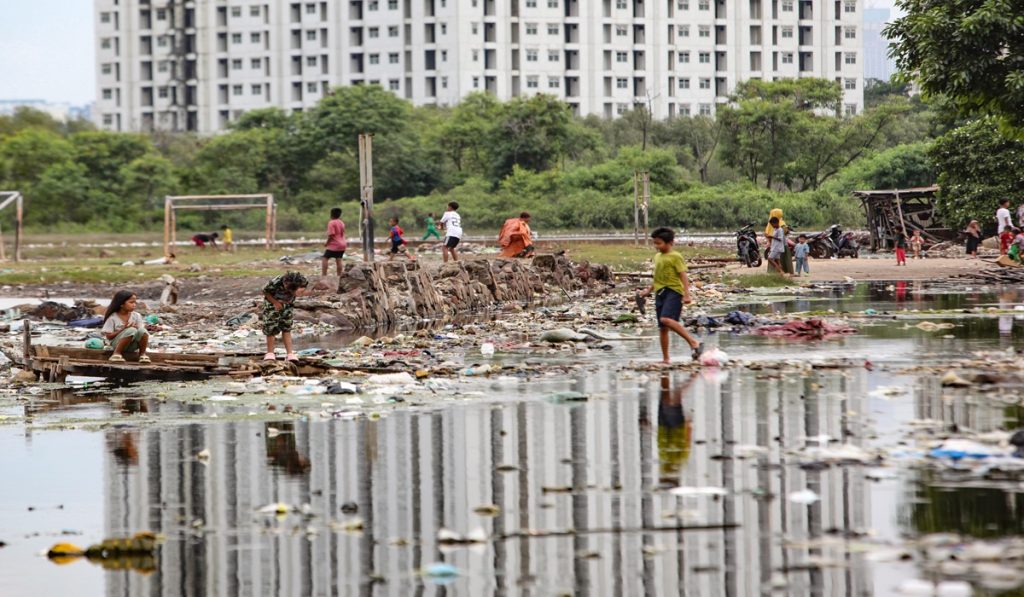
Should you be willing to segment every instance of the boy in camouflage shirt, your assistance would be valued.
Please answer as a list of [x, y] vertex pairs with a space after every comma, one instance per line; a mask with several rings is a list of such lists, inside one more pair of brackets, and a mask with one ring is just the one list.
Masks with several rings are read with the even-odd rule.
[[276, 360], [275, 349], [275, 336], [280, 334], [286, 349], [286, 360], [297, 362], [298, 358], [293, 351], [291, 333], [293, 321], [293, 304], [298, 295], [304, 294], [308, 281], [303, 275], [297, 272], [288, 272], [271, 280], [264, 288], [264, 296], [262, 316], [263, 320], [263, 331], [267, 338], [267, 352], [263, 360]]

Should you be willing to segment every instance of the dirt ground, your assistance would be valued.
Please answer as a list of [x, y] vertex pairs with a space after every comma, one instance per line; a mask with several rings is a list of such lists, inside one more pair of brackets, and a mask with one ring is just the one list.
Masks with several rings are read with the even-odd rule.
[[[907, 266], [897, 266], [894, 258], [872, 258], [830, 260], [810, 260], [810, 276], [805, 275], [799, 279], [811, 281], [840, 281], [850, 278], [857, 280], [935, 280], [973, 271], [992, 265], [991, 261], [983, 259], [951, 258], [930, 258], [918, 260], [908, 259]], [[748, 269], [737, 264], [729, 266], [729, 271], [736, 274], [765, 272], [765, 266], [752, 269]]]

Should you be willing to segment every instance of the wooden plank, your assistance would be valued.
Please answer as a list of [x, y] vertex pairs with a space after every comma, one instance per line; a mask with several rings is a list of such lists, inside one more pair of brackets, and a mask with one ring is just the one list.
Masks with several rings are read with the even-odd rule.
[[30, 362], [32, 357], [31, 328], [31, 324], [29, 320], [24, 320], [23, 327], [23, 359], [26, 364]]

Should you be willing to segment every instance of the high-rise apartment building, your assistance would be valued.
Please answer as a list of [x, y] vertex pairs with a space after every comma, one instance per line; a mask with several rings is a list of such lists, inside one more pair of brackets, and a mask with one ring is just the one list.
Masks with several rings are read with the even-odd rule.
[[856, 113], [863, 106], [863, 57], [862, 0], [345, 0], [291, 2], [287, 0], [96, 0], [98, 95], [95, 116], [100, 127], [113, 130], [188, 130], [208, 133], [221, 130], [247, 110], [272, 106], [295, 112], [313, 107], [333, 86], [375, 83], [416, 104], [452, 105], [471, 92], [485, 90], [502, 99], [545, 92], [563, 98], [577, 114], [613, 117], [640, 103], [650, 104], [656, 118], [713, 113], [742, 80], [811, 77], [834, 79], [844, 87], [844, 113]]
[[885, 26], [890, 21], [891, 13], [888, 8], [866, 8], [864, 12], [863, 22], [864, 36], [864, 71], [865, 79], [876, 79], [888, 82], [896, 70], [895, 61], [888, 56], [889, 43], [882, 33]]

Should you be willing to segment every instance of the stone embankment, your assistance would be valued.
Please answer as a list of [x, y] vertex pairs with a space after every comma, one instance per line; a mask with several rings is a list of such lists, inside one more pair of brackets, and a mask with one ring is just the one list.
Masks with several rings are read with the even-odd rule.
[[561, 255], [540, 255], [531, 260], [502, 259], [449, 262], [434, 270], [426, 269], [417, 262], [402, 261], [358, 263], [348, 268], [339, 281], [335, 295], [296, 302], [296, 318], [300, 320], [315, 319], [342, 329], [388, 327], [414, 320], [446, 318], [482, 312], [509, 304], [551, 304], [565, 300], [569, 292], [586, 290], [598, 293], [606, 291], [612, 284], [612, 272], [606, 265], [574, 264]]

